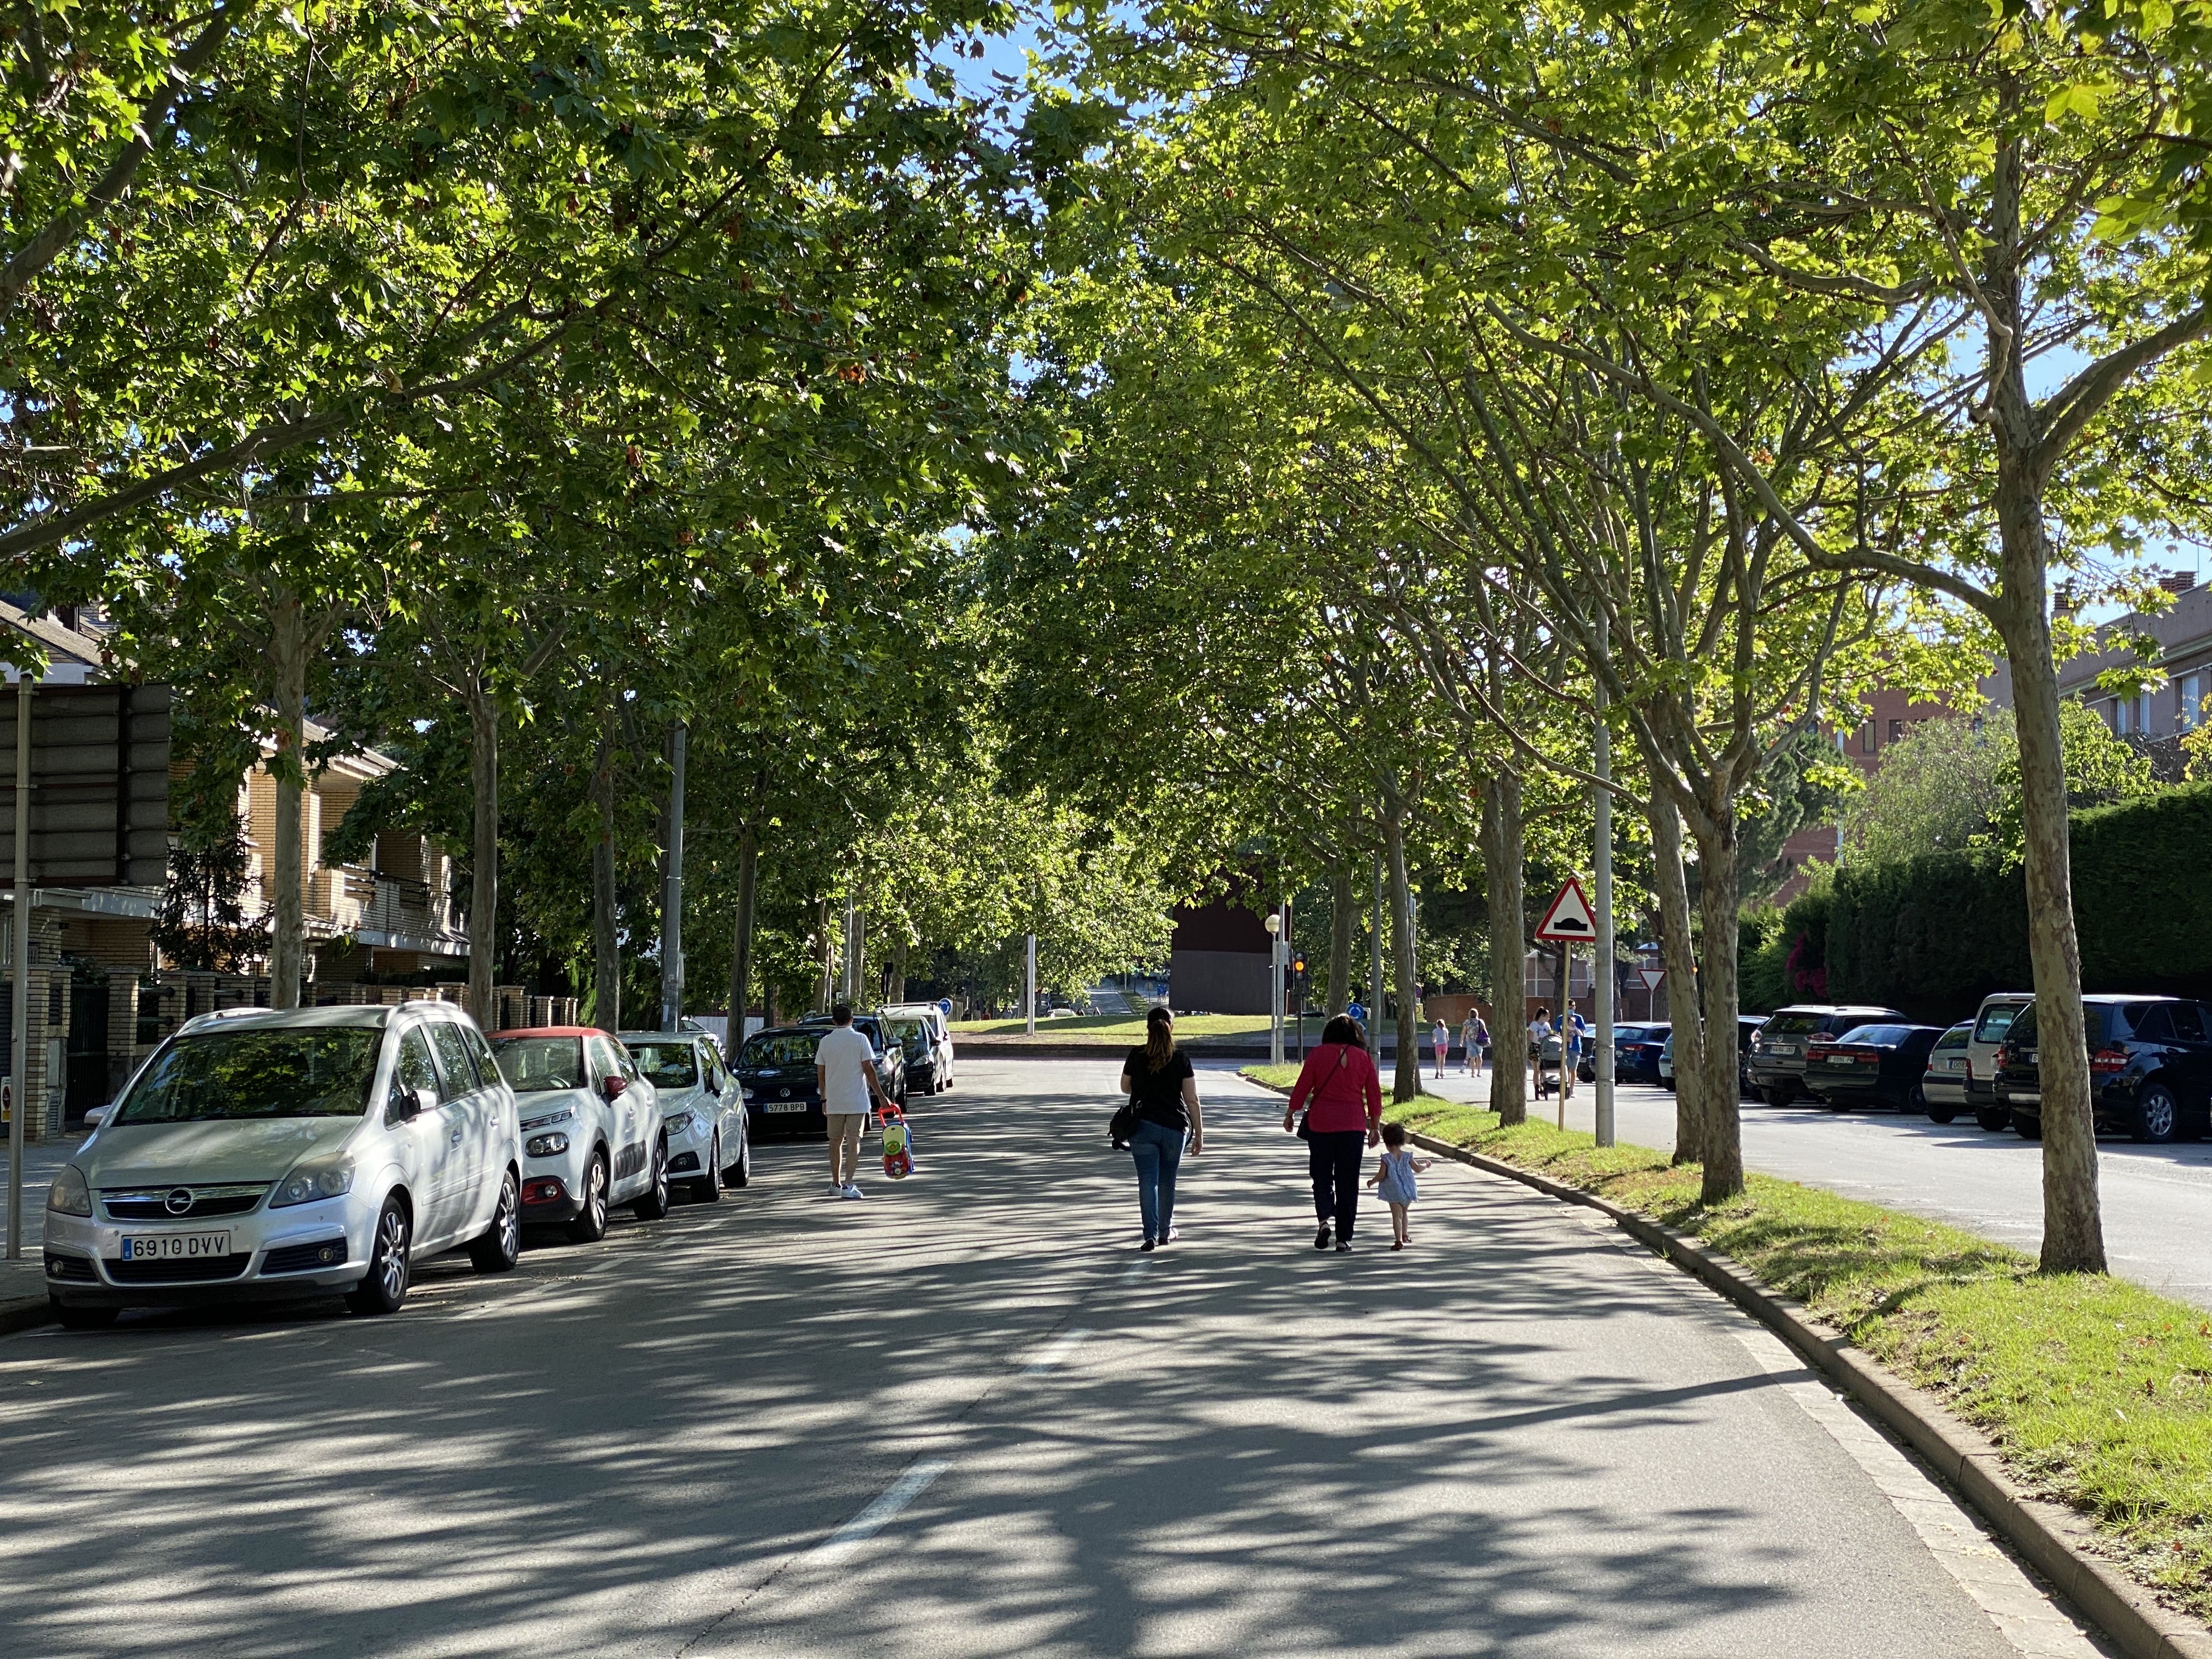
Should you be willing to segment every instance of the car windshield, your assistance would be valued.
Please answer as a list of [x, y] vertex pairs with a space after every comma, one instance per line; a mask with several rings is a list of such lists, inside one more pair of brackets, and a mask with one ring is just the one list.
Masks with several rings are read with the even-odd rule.
[[657, 1043], [632, 1042], [627, 1045], [643, 1076], [658, 1088], [682, 1089], [696, 1086], [699, 1079], [694, 1048], [689, 1042]]
[[819, 1036], [814, 1032], [789, 1032], [756, 1036], [746, 1042], [739, 1054], [738, 1066], [746, 1069], [763, 1069], [809, 1065], [813, 1062]]
[[1774, 1016], [1763, 1029], [1768, 1036], [1804, 1036], [1822, 1030], [1826, 1017], [1819, 1013], [1785, 1013]]
[[892, 1019], [887, 1023], [890, 1032], [911, 1051], [927, 1044], [929, 1040], [927, 1030], [924, 1023], [917, 1019]]
[[586, 1086], [581, 1039], [574, 1036], [513, 1037], [494, 1042], [494, 1052], [501, 1073], [517, 1094], [567, 1090]]
[[113, 1123], [134, 1124], [362, 1115], [366, 1109], [382, 1034], [381, 1028], [365, 1026], [211, 1030], [179, 1037], [154, 1061], [116, 1109]]

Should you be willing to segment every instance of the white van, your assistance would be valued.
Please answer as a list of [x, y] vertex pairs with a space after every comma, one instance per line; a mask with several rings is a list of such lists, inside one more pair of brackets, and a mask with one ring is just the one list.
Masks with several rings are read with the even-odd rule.
[[1973, 1111], [1978, 1124], [1985, 1130], [2001, 1131], [2010, 1122], [2010, 1109], [1996, 1097], [1996, 1053], [2019, 1012], [2033, 1003], [2035, 995], [2031, 992], [1995, 993], [1984, 998], [1977, 1013], [1967, 1046], [1967, 1072], [1965, 1103]]

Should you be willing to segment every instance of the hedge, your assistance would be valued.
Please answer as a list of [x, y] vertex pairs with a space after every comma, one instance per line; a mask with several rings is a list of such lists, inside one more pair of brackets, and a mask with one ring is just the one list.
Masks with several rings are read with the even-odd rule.
[[[1936, 853], [1893, 863], [1841, 868], [1828, 892], [1807, 895], [1785, 910], [1776, 947], [1790, 953], [1790, 995], [1806, 1000], [1816, 973], [1825, 972], [1825, 1000], [1890, 1004], [1930, 1023], [1963, 1018], [1990, 991], [2031, 987], [2024, 872], [2004, 869], [1993, 854]], [[2212, 783], [2184, 786], [2142, 800], [2071, 815], [2072, 876], [2085, 990], [2212, 995], [2212, 887], [2203, 867], [2212, 846]]]

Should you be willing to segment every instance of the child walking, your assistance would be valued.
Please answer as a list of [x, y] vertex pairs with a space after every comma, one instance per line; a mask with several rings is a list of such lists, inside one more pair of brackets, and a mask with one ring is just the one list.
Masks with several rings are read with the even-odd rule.
[[1416, 1174], [1431, 1167], [1433, 1160], [1417, 1158], [1406, 1150], [1407, 1131], [1398, 1123], [1385, 1123], [1381, 1131], [1384, 1148], [1376, 1173], [1370, 1181], [1390, 1210], [1394, 1235], [1393, 1250], [1402, 1249], [1410, 1240], [1408, 1211], [1418, 1197]]

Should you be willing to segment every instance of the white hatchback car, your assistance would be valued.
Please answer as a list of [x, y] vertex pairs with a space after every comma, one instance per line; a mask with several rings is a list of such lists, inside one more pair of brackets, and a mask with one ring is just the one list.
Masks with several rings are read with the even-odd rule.
[[719, 1201], [724, 1187], [743, 1188], [750, 1182], [750, 1146], [743, 1093], [724, 1065], [713, 1037], [702, 1030], [639, 1031], [623, 1033], [622, 1042], [659, 1098], [670, 1180], [683, 1182], [690, 1196], [704, 1202]]
[[405, 1301], [412, 1261], [464, 1244], [482, 1272], [512, 1269], [520, 1247], [521, 1152], [515, 1103], [478, 1029], [458, 1006], [421, 1000], [399, 1006], [224, 1011], [188, 1021], [149, 1057], [112, 1105], [86, 1115], [97, 1127], [52, 1182], [44, 1241], [46, 1281], [59, 1320], [72, 1328], [111, 1322], [122, 1307], [343, 1292], [356, 1313], [390, 1314]]
[[[950, 1091], [953, 1085], [954, 1042], [944, 1010], [934, 1002], [890, 1004], [880, 1012], [888, 1018], [921, 1019], [927, 1028], [933, 1053], [925, 1092], [933, 1095]], [[921, 1081], [920, 1073], [910, 1064], [909, 1071]]]
[[527, 1224], [564, 1222], [571, 1239], [587, 1243], [604, 1237], [613, 1205], [629, 1201], [640, 1220], [659, 1220], [668, 1210], [667, 1148], [656, 1094], [618, 1040], [598, 1028], [564, 1026], [501, 1030], [491, 1041], [499, 1066], [517, 1097], [524, 1155], [521, 1216]]

